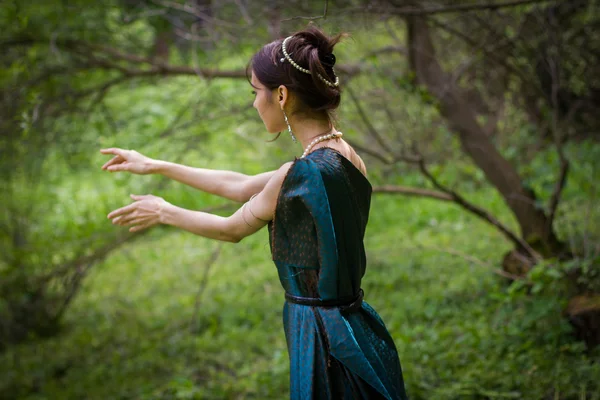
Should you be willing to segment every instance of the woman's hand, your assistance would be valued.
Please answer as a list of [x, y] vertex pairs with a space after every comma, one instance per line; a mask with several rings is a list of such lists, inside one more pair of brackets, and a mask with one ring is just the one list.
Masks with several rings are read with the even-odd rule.
[[127, 171], [136, 174], [144, 175], [152, 173], [152, 167], [155, 162], [156, 161], [134, 150], [125, 150], [117, 148], [109, 148], [107, 149], [101, 149], [100, 152], [104, 154], [114, 154], [115, 156], [103, 165], [102, 169], [112, 172], [119, 171]]
[[171, 204], [160, 197], [152, 195], [133, 195], [132, 193], [131, 197], [135, 202], [129, 205], [113, 211], [106, 216], [111, 220], [113, 224], [123, 226], [136, 225], [129, 229], [130, 233], [142, 230], [160, 223], [162, 223], [162, 211], [164, 207]]

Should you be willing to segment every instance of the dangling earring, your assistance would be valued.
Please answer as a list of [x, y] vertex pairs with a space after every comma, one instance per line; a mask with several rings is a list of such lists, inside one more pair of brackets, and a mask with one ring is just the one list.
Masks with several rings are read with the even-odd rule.
[[282, 107], [282, 112], [283, 112], [286, 123], [288, 127], [289, 132], [294, 143], [298, 142], [297, 141], [297, 140], [293, 133], [290, 125], [286, 114]]

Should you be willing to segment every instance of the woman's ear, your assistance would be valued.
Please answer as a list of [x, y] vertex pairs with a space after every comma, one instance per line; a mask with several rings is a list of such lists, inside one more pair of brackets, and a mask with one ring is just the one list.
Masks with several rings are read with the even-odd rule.
[[277, 101], [279, 102], [281, 109], [283, 109], [288, 99], [288, 91], [286, 86], [282, 85], [280, 85], [277, 89]]

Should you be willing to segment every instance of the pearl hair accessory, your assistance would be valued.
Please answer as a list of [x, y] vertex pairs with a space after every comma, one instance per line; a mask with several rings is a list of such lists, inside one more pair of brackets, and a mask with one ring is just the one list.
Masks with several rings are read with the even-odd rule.
[[[284, 59], [288, 60], [292, 66], [304, 73], [311, 74], [309, 70], [301, 67], [295, 62], [291, 58], [286, 49], [286, 42], [294, 36], [289, 36], [283, 41], [282, 46], [282, 51], [285, 58], [280, 58], [280, 62], [284, 62]], [[339, 78], [336, 74], [336, 78], [335, 82], [332, 82], [323, 77], [321, 74], [318, 74], [319, 79], [329, 86], [332, 87], [339, 87]], [[332, 71], [335, 73], [332, 66]]]
[[320, 137], [315, 139], [309, 144], [300, 158], [304, 158], [309, 152], [313, 146], [320, 142], [334, 138], [338, 138], [342, 137], [343, 133], [342, 132], [338, 132], [336, 133], [331, 133]]

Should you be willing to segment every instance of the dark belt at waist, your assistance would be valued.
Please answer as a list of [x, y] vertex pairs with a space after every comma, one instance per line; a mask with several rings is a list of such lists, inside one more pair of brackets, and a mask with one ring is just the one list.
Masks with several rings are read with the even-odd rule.
[[356, 311], [360, 309], [363, 301], [364, 293], [362, 289], [359, 289], [359, 291], [356, 295], [335, 299], [329, 299], [325, 300], [317, 298], [313, 298], [294, 296], [286, 292], [285, 295], [286, 300], [291, 303], [316, 307], [334, 308], [336, 307], [345, 312], [352, 311]]

